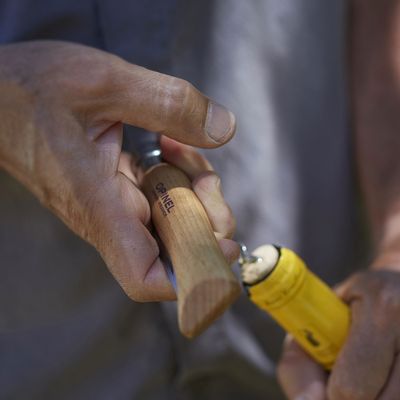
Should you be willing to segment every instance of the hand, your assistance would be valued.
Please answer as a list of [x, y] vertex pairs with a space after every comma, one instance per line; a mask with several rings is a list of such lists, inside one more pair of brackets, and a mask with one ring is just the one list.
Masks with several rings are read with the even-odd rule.
[[395, 400], [399, 398], [400, 388], [400, 361], [398, 357], [400, 342], [400, 273], [387, 270], [381, 270], [355, 274], [338, 288], [338, 293], [351, 307], [352, 322], [348, 338], [329, 376], [324, 372], [322, 368], [309, 358], [291, 338], [287, 340], [281, 361], [278, 370], [279, 379], [289, 399], [336, 400]]
[[[185, 81], [141, 68], [107, 53], [80, 45], [51, 41], [24, 43], [0, 47], [0, 165], [21, 182], [46, 206], [65, 222], [72, 230], [97, 248], [110, 270], [127, 294], [134, 300], [145, 301], [174, 299], [175, 295], [159, 257], [159, 250], [156, 242], [147, 229], [150, 219], [149, 204], [135, 184], [135, 174], [126, 155], [121, 155], [122, 122], [162, 133], [181, 142], [202, 147], [217, 147], [228, 141], [234, 134], [235, 124], [233, 115], [224, 108], [209, 100]], [[162, 143], [167, 159], [176, 154], [173, 162], [184, 169], [194, 180], [194, 187], [210, 214], [216, 231], [222, 232], [223, 237], [228, 237], [235, 222], [218, 188], [218, 179], [205, 159], [188, 147], [166, 139]], [[236, 246], [229, 240], [221, 243], [228, 259], [236, 256]], [[225, 217], [223, 222], [213, 209], [213, 206]]]

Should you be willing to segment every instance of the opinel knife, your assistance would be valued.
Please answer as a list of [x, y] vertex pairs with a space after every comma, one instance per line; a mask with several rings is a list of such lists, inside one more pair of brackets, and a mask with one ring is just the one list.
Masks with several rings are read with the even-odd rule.
[[158, 135], [151, 133], [143, 133], [135, 145], [140, 157], [140, 164], [143, 170], [143, 175], [141, 179], [141, 188], [150, 203], [153, 224], [171, 262], [176, 282], [178, 317], [179, 329], [184, 336], [191, 338], [202, 332], [231, 305], [238, 296], [241, 290], [240, 285], [227, 262], [219, 246], [207, 215], [200, 201], [192, 190], [191, 183], [187, 176], [179, 169], [162, 161]]

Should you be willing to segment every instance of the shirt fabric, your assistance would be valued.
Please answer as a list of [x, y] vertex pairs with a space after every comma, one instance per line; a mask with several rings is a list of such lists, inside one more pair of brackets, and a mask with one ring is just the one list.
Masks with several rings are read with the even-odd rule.
[[[3, 0], [0, 4], [0, 43], [42, 39], [56, 39], [82, 43], [114, 53], [133, 63], [187, 79], [210, 97], [230, 108], [237, 116], [237, 135], [227, 146], [204, 152], [221, 176], [225, 195], [238, 220], [237, 238], [252, 248], [271, 241], [295, 249], [316, 273], [329, 283], [337, 283], [362, 262], [351, 158], [351, 139], [348, 123], [345, 60], [346, 1], [322, 2], [318, 0], [184, 1], [83, 0], [79, 2], [60, 0]], [[190, 341], [180, 335], [177, 328], [175, 303], [136, 304], [126, 297], [93, 249], [76, 237], [17, 182], [3, 173], [0, 177], [1, 192], [0, 201], [0, 399], [163, 399], [282, 399], [274, 377], [274, 363], [279, 355], [283, 333], [269, 317], [249, 302], [245, 295], [200, 337]]]

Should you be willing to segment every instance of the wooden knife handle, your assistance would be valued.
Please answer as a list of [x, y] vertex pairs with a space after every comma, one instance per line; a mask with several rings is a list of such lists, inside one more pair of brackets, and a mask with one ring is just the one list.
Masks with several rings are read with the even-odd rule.
[[241, 290], [239, 283], [226, 261], [215, 237], [208, 217], [201, 203], [191, 188], [191, 183], [187, 176], [180, 170], [166, 163], [162, 163], [155, 166], [146, 171], [142, 180], [142, 189], [150, 204], [153, 223], [172, 263], [177, 282], [178, 320], [181, 333], [187, 337], [191, 338], [199, 334], [224, 312], [227, 307], [237, 298]]

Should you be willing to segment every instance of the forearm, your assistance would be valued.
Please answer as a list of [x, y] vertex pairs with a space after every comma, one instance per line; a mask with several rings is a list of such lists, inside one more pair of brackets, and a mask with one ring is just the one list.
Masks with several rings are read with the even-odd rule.
[[358, 172], [375, 243], [377, 256], [375, 266], [400, 266], [400, 58], [399, 54], [400, 44], [400, 2], [395, 0], [376, 1], [372, 0], [354, 1], [351, 35], [351, 68], [353, 123]]

